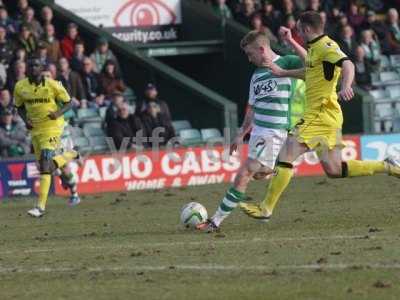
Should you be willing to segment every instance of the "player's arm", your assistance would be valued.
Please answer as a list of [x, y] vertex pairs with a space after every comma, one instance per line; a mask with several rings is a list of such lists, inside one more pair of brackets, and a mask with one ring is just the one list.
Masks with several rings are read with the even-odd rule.
[[238, 145], [242, 143], [244, 138], [251, 129], [252, 127], [254, 116], [254, 111], [252, 105], [249, 105], [243, 121], [242, 125], [239, 129], [237, 134], [231, 145], [230, 150], [230, 154], [235, 151], [238, 147]]
[[341, 88], [339, 93], [339, 97], [344, 100], [347, 101], [351, 100], [354, 96], [354, 92], [352, 88], [353, 80], [354, 82], [355, 72], [355, 68], [353, 63], [349, 60], [346, 60], [342, 62], [342, 75]]
[[73, 105], [71, 99], [71, 98], [66, 90], [63, 86], [61, 82], [57, 81], [53, 81], [52, 80], [51, 85], [54, 91], [55, 99], [56, 97], [57, 102], [61, 103], [60, 108], [55, 112], [49, 112], [49, 115], [48, 115], [50, 119], [54, 120], [60, 117], [66, 112], [71, 109], [72, 109]]
[[305, 60], [307, 55], [307, 51], [298, 43], [294, 40], [292, 36], [291, 31], [289, 28], [282, 26], [281, 26], [279, 30], [279, 32], [281, 39], [289, 44], [293, 49], [301, 58], [304, 62]]
[[24, 105], [20, 106], [15, 108], [17, 108], [17, 112], [21, 118], [24, 122], [27, 129], [30, 130], [33, 128], [31, 121], [28, 119], [26, 110]]
[[288, 77], [300, 79], [305, 80], [305, 68], [294, 69], [288, 70], [280, 68], [280, 67], [272, 61], [265, 66], [268, 67], [275, 76], [282, 77]]
[[23, 120], [25, 124], [27, 129], [29, 130], [33, 129], [31, 120], [27, 117], [27, 112], [24, 103], [24, 99], [21, 95], [20, 93], [21, 85], [18, 83], [17, 83], [14, 89], [14, 94], [13, 92], [14, 100], [14, 104], [17, 110], [17, 112], [20, 116], [22, 120]]
[[73, 106], [72, 101], [64, 103], [61, 104], [61, 108], [55, 112], [50, 112], [48, 116], [49, 116], [50, 119], [55, 120], [71, 109], [73, 108]]

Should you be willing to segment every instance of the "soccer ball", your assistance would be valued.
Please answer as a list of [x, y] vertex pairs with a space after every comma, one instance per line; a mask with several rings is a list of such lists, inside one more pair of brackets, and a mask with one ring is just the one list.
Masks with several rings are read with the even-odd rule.
[[187, 228], [193, 228], [197, 225], [201, 223], [206, 221], [208, 217], [207, 211], [205, 207], [199, 203], [195, 202], [190, 202], [182, 207], [180, 218], [181, 220], [181, 224], [182, 224]]

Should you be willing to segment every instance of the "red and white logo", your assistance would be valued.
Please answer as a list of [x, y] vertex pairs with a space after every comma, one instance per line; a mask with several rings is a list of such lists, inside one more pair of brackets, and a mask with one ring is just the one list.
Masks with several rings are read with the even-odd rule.
[[116, 27], [130, 26], [141, 27], [151, 26], [164, 25], [176, 24], [177, 20], [177, 16], [174, 8], [169, 6], [168, 3], [158, 0], [130, 0], [125, 3], [121, 8], [119, 8], [113, 20]]

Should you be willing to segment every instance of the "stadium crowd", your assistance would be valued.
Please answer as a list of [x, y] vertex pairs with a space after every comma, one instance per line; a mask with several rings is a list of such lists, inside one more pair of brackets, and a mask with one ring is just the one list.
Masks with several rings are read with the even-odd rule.
[[88, 53], [85, 46], [93, 41], [85, 41], [80, 35], [78, 26], [74, 23], [69, 23], [66, 28], [55, 28], [52, 9], [47, 6], [42, 7], [40, 11], [36, 11], [29, 4], [28, 0], [18, 0], [16, 6], [14, 1], [0, 1], [0, 157], [12, 157], [31, 153], [30, 142], [28, 132], [14, 108], [13, 90], [17, 81], [27, 77], [27, 65], [28, 59], [34, 56], [40, 59], [45, 67], [45, 75], [61, 82], [67, 90], [71, 97], [75, 113], [72, 113], [71, 123], [75, 122], [73, 117], [79, 109], [94, 109], [98, 110], [102, 108], [106, 111], [103, 127], [108, 136], [113, 137], [117, 147], [121, 145], [123, 137], [135, 137], [137, 130], [143, 130], [143, 136], [150, 136], [153, 129], [159, 127], [165, 127], [164, 137], [168, 140], [175, 135], [168, 106], [165, 102], [159, 99], [157, 87], [150, 82], [145, 89], [143, 99], [136, 104], [132, 101], [128, 101], [125, 96], [127, 92], [134, 93], [124, 81], [117, 58], [109, 47], [108, 39], [100, 38], [96, 41], [96, 47], [92, 53]]
[[280, 1], [274, 0], [198, 0], [208, 3], [218, 15], [224, 18], [232, 18], [243, 25], [266, 33], [273, 42], [277, 42], [286, 47], [279, 35], [279, 29], [281, 25], [290, 29], [295, 40], [304, 46], [304, 42], [298, 33], [296, 27], [296, 21], [299, 13], [305, 10], [313, 10], [319, 12], [325, 24], [325, 32], [332, 38], [338, 42], [344, 52], [355, 62], [356, 70], [356, 83], [367, 89], [371, 86], [371, 73], [381, 71], [381, 55], [400, 54], [400, 32], [399, 13], [395, 7], [400, 7], [400, 0], [386, 1], [362, 0], [355, 1], [341, 0], [284, 0]]

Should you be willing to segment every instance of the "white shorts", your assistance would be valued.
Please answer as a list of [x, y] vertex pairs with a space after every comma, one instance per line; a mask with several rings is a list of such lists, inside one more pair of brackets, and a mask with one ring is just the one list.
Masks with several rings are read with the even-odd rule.
[[271, 131], [265, 132], [261, 135], [252, 133], [249, 142], [249, 148], [248, 157], [256, 160], [261, 163], [265, 167], [272, 169], [274, 169], [277, 160], [281, 149], [286, 140], [288, 133], [286, 130], [269, 130]]

